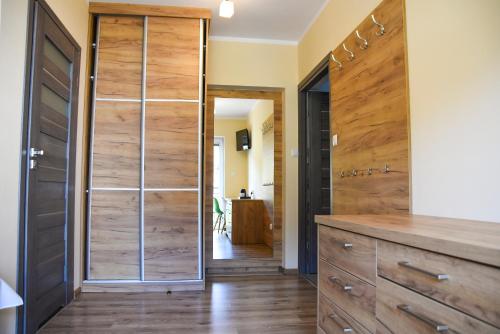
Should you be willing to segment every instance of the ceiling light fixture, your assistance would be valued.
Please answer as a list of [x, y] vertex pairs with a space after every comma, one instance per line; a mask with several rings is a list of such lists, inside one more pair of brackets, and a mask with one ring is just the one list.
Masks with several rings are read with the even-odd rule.
[[219, 16], [226, 18], [231, 18], [234, 14], [234, 5], [233, 1], [227, 0], [222, 0], [220, 4], [219, 12]]

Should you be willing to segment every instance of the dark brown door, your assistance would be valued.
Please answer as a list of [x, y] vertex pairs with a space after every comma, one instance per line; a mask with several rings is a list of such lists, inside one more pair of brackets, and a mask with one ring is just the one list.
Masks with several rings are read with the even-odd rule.
[[73, 298], [73, 244], [75, 141], [80, 50], [76, 44], [44, 2], [35, 4], [34, 39], [31, 73], [30, 106], [28, 137], [26, 151], [27, 164], [26, 197], [25, 281], [24, 290], [25, 296], [24, 324], [26, 333], [33, 333], [54, 314]]

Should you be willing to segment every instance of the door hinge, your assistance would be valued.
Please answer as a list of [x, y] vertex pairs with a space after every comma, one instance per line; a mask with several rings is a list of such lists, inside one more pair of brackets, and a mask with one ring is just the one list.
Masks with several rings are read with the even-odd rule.
[[310, 242], [306, 242], [306, 249], [309, 250], [310, 248]]

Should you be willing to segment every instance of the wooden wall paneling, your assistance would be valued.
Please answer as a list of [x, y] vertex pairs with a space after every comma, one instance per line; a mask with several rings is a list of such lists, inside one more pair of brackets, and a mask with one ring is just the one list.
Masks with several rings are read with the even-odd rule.
[[147, 102], [146, 109], [145, 154], [145, 188], [198, 188], [199, 176], [198, 166], [199, 138], [199, 107], [197, 103], [172, 102]]
[[145, 280], [175, 280], [198, 279], [198, 192], [191, 191], [159, 192], [146, 191], [145, 195], [144, 218], [144, 266]]
[[213, 260], [213, 245], [212, 228], [205, 228], [205, 238], [206, 266], [209, 272], [220, 269], [249, 268], [260, 268], [272, 266], [280, 266], [282, 258], [282, 241], [283, 185], [282, 181], [284, 172], [283, 153], [284, 140], [283, 136], [282, 121], [284, 97], [284, 90], [279, 88], [239, 87], [241, 86], [214, 86], [208, 86], [207, 97], [207, 107], [205, 115], [205, 161], [204, 159], [206, 193], [205, 198], [205, 221], [210, 223], [213, 219], [213, 210], [212, 206], [213, 198], [213, 152], [214, 102], [216, 97], [223, 98], [262, 99], [273, 100], [274, 110], [274, 199], [272, 245], [273, 251], [273, 258], [225, 260]]
[[89, 279], [139, 279], [139, 205], [139, 191], [94, 191], [92, 195], [91, 241], [90, 258], [90, 275]]
[[89, 12], [95, 14], [131, 15], [146, 16], [189, 18], [198, 18], [211, 19], [211, 10], [206, 8], [188, 7], [165, 6], [132, 4], [122, 3], [96, 2], [91, 2], [89, 6]]
[[92, 182], [94, 188], [116, 187], [119, 188], [139, 188], [140, 184], [140, 137], [141, 105], [137, 102], [122, 102], [96, 101], [94, 120], [93, 157], [93, 169]]
[[[339, 70], [334, 62], [330, 61], [331, 105], [331, 134], [338, 134], [338, 145], [332, 150], [333, 174], [333, 189], [332, 193], [333, 213], [338, 214], [383, 213], [405, 213], [409, 211], [409, 161], [408, 98], [406, 54], [403, 0], [385, 0], [373, 12], [377, 20], [385, 25], [385, 35], [377, 36], [378, 29], [368, 16], [357, 28], [362, 36], [368, 40], [369, 46], [364, 51], [359, 48], [359, 41], [352, 32], [343, 42], [355, 53], [355, 59], [350, 61], [341, 44], [333, 51], [337, 59], [343, 63], [343, 69]], [[340, 172], [350, 173], [352, 169], [365, 170], [369, 168], [382, 169], [387, 162], [391, 171], [386, 174], [376, 171], [370, 176], [363, 172], [354, 177], [341, 177]]]
[[96, 86], [96, 98], [103, 98], [137, 99], [141, 98], [142, 69], [143, 49], [143, 40], [144, 20], [142, 17], [120, 16], [99, 16], [99, 30], [98, 65]]
[[175, 18], [157, 17], [148, 17], [147, 85], [146, 93], [148, 99], [176, 99], [199, 100], [200, 33], [200, 19]]

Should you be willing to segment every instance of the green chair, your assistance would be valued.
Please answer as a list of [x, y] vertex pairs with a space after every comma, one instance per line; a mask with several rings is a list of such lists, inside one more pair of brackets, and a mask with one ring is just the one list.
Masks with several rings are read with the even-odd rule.
[[[218, 215], [213, 226], [213, 230], [217, 230], [216, 229], [220, 232], [221, 223], [224, 218], [224, 213], [221, 209], [219, 203], [219, 201], [214, 196], [214, 204], [213, 202], [214, 210], [214, 214]], [[218, 224], [218, 228], [217, 226]]]

